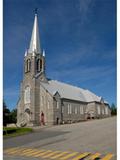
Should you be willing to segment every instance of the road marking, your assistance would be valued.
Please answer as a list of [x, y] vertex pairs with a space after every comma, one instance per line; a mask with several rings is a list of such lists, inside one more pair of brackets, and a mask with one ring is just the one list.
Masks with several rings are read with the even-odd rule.
[[46, 150], [36, 150], [38, 151], [34, 151], [34, 153], [27, 154], [27, 156], [33, 156], [45, 151]]
[[50, 150], [43, 152], [34, 156], [35, 157], [40, 157], [50, 152], [53, 152]]
[[101, 159], [102, 160], [110, 160], [113, 156], [113, 154], [107, 154], [106, 156]]
[[65, 156], [65, 157], [60, 158], [60, 160], [67, 160], [69, 158], [74, 156], [80, 152], [74, 152], [70, 154]]
[[24, 148], [19, 148], [13, 151], [9, 151], [8, 155], [9, 154], [16, 154], [24, 150]]
[[[66, 152], [60, 151], [56, 151], [41, 149], [40, 151], [39, 149], [27, 148], [13, 147], [15, 148], [11, 148], [4, 150], [5, 155], [6, 154], [10, 154], [22, 156], [31, 157], [39, 157], [52, 159], [56, 159], [58, 160], [59, 157], [59, 160], [69, 160], [69, 158], [75, 157], [71, 160], [80, 160], [87, 157], [88, 155], [88, 160], [96, 160], [94, 159], [99, 158], [102, 160], [111, 160], [111, 159], [113, 156], [114, 155], [110, 153], [105, 156], [102, 158], [100, 158], [100, 154], [101, 155], [100, 153], [96, 153], [92, 155], [91, 156], [89, 152], [84, 152], [86, 153], [79, 154], [79, 152], [74, 152], [64, 151]], [[80, 155], [77, 155], [78, 154]]]
[[15, 148], [10, 148], [5, 150], [4, 153], [9, 153], [7, 152], [13, 151], [19, 148], [17, 147], [13, 147]]
[[70, 152], [63, 152], [55, 156], [51, 157], [51, 159], [55, 159], [60, 157]]
[[19, 154], [22, 155], [22, 156], [27, 154], [28, 153], [32, 151], [32, 149], [26, 149], [21, 153]]
[[100, 157], [101, 154], [100, 153], [96, 153], [89, 158], [87, 159], [90, 160], [95, 160], [95, 159]]
[[54, 155], [55, 154], [62, 152], [60, 151], [55, 151], [51, 153], [42, 157], [43, 158], [48, 158]]
[[24, 156], [22, 155], [29, 156], [29, 154], [33, 154], [36, 150], [37, 151], [36, 149], [32, 149], [30, 150], [20, 154], [20, 155]]
[[84, 152], [86, 153], [81, 154], [78, 156], [72, 159], [73, 160], [80, 160], [84, 158], [90, 154], [89, 152]]

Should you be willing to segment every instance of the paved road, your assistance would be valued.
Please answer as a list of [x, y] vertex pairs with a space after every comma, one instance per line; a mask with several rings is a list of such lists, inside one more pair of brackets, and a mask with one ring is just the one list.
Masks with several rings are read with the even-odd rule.
[[[4, 139], [4, 160], [38, 160], [47, 159], [45, 160], [53, 159], [60, 160], [58, 159], [77, 160], [82, 159], [79, 157], [85, 157], [89, 158], [92, 156], [97, 157], [101, 156], [100, 160], [101, 159], [106, 160], [116, 160], [116, 117], [111, 117], [113, 118], [109, 118], [98, 120], [93, 120], [91, 121], [72, 124], [68, 124], [59, 126], [48, 127], [42, 129], [38, 129], [33, 133], [27, 135], [6, 139]], [[10, 151], [13, 147], [15, 147], [14, 149]]]

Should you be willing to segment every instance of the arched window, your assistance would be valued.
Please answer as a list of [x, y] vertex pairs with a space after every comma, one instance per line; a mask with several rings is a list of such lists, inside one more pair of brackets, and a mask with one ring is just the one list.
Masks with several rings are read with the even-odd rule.
[[102, 108], [102, 113], [104, 116], [105, 113], [104, 108]]
[[37, 72], [40, 72], [40, 59], [38, 59], [36, 65], [37, 65], [36, 69], [37, 67]]
[[27, 61], [27, 72], [30, 72], [31, 66], [31, 62], [29, 58]]
[[83, 106], [80, 106], [80, 114], [84, 114]]
[[97, 110], [99, 116], [101, 114], [101, 110], [99, 105], [97, 105]]
[[72, 114], [72, 108], [71, 104], [68, 104], [68, 114]]
[[42, 70], [42, 60], [40, 59], [38, 59], [36, 63], [36, 67], [38, 73], [39, 72]]
[[27, 71], [27, 62], [26, 60], [25, 67], [25, 74]]
[[25, 110], [26, 113], [30, 114], [30, 110], [31, 109], [27, 108]]
[[30, 88], [31, 87], [27, 86], [24, 91], [24, 103], [26, 104], [30, 103]]
[[40, 58], [40, 70], [42, 70], [42, 60]]
[[31, 67], [31, 63], [30, 59], [27, 59], [25, 63], [25, 73], [28, 72], [30, 72]]
[[105, 107], [105, 112], [107, 116], [108, 114], [108, 107]]

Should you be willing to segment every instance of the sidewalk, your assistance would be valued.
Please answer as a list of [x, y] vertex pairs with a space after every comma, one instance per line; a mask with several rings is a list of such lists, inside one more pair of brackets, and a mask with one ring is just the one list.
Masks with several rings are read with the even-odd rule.
[[31, 128], [35, 131], [38, 131], [42, 129], [51, 128], [49, 127], [54, 127], [54, 125], [43, 125], [39, 126], [34, 126]]

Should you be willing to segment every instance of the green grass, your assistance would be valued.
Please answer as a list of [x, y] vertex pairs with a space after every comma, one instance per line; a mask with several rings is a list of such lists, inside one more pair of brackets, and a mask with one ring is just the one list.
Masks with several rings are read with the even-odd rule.
[[18, 127], [20, 128], [12, 127], [4, 127], [3, 130], [6, 134], [5, 133], [4, 137], [11, 137], [21, 135], [32, 132], [33, 131], [32, 128], [22, 128]]

